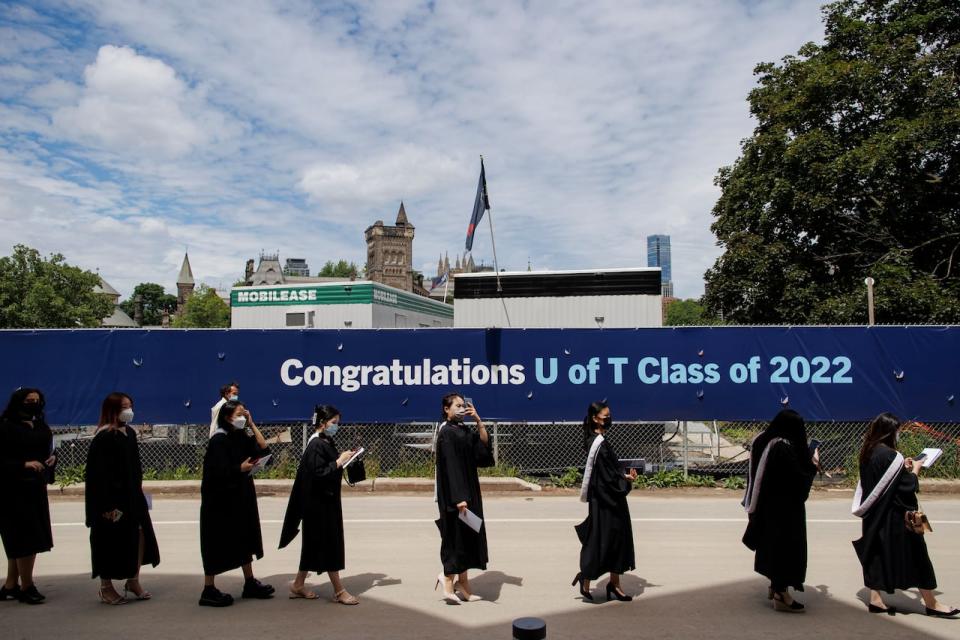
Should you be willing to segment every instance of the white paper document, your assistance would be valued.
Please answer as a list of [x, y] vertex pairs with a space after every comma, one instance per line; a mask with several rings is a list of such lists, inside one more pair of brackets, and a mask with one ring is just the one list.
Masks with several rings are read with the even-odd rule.
[[152, 494], [150, 493], [144, 493], [144, 497], [147, 505], [147, 510], [152, 510], [153, 502]]
[[459, 519], [476, 532], [479, 532], [483, 522], [481, 518], [468, 509], [465, 509], [459, 513]]
[[254, 466], [250, 471], [250, 475], [254, 475], [262, 471], [266, 467], [272, 456], [272, 454], [267, 454], [262, 457], [256, 460]]
[[361, 447], [343, 464], [343, 468], [347, 467], [352, 463], [360, 456], [364, 453], [365, 449]]
[[942, 449], [936, 448], [925, 448], [921, 453], [926, 455], [922, 462], [923, 462], [922, 466], [925, 468], [930, 468], [943, 453]]

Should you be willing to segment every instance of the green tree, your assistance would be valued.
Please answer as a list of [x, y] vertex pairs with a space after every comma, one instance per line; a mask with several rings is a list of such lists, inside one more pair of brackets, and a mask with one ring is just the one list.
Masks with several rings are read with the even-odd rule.
[[155, 283], [140, 283], [135, 288], [132, 296], [127, 300], [121, 302], [119, 307], [133, 319], [135, 315], [135, 303], [137, 296], [141, 297], [143, 308], [143, 326], [157, 326], [161, 324], [163, 311], [170, 313], [175, 312], [177, 305], [177, 296], [170, 294], [166, 294], [162, 286]]
[[221, 299], [214, 288], [201, 284], [187, 299], [182, 313], [174, 319], [173, 326], [177, 328], [206, 328], [229, 327], [231, 316], [229, 305]]
[[318, 275], [321, 277], [330, 277], [353, 278], [359, 277], [360, 269], [355, 263], [343, 260], [339, 260], [336, 264], [331, 261], [327, 261], [322, 268]]
[[757, 66], [758, 86], [749, 93], [750, 109], [757, 122], [753, 135], [742, 143], [742, 154], [732, 166], [721, 168], [715, 182], [723, 191], [713, 210], [713, 229], [724, 252], [706, 275], [705, 306], [729, 321], [744, 323], [866, 322], [865, 276], [876, 279], [877, 322], [960, 322], [960, 47], [960, 5], [954, 0], [843, 0], [824, 6], [825, 37], [823, 45], [808, 44], [780, 64], [764, 63]]
[[18, 244], [11, 255], [0, 258], [0, 328], [58, 328], [99, 327], [103, 318], [112, 314], [113, 306], [110, 299], [95, 291], [100, 282], [100, 277], [95, 273], [67, 264], [62, 254], [51, 254], [46, 260], [34, 249]]
[[719, 324], [719, 320], [716, 316], [709, 314], [700, 302], [694, 299], [678, 299], [669, 303], [666, 313], [665, 326], [678, 326], [711, 325]]

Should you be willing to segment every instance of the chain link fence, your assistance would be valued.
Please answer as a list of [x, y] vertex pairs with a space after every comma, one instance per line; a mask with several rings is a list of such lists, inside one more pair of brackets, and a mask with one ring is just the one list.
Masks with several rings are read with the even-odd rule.
[[[693, 475], [721, 478], [745, 476], [750, 442], [767, 424], [756, 422], [696, 422], [671, 421], [665, 422], [617, 422], [607, 435], [621, 458], [644, 459], [646, 475], [681, 470]], [[497, 466], [481, 471], [487, 475], [549, 477], [583, 467], [585, 456], [580, 422], [487, 423]], [[365, 447], [367, 476], [432, 477], [434, 468], [432, 448], [435, 423], [380, 423], [372, 424], [345, 424], [336, 438], [339, 448]], [[208, 439], [209, 425], [155, 425], [137, 425], [145, 479], [172, 480], [199, 479]], [[824, 422], [807, 424], [808, 436], [822, 441], [820, 456], [824, 482], [851, 483], [857, 474], [857, 457], [867, 426], [865, 422]], [[902, 431], [898, 448], [906, 455], [914, 455], [929, 446], [943, 449], [943, 455], [932, 468], [924, 470], [924, 477], [960, 479], [960, 423], [916, 423]], [[302, 423], [259, 425], [274, 455], [264, 477], [292, 478], [312, 428]], [[55, 429], [61, 482], [81, 481], [87, 453], [96, 429], [92, 427]]]

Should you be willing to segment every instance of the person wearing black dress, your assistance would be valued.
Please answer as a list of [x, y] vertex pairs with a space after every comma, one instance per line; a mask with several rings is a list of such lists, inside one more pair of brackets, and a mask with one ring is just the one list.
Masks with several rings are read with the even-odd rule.
[[638, 474], [634, 468], [625, 473], [613, 448], [605, 436], [612, 425], [611, 411], [605, 402], [594, 402], [589, 407], [583, 424], [584, 448], [588, 452], [580, 499], [589, 504], [587, 518], [574, 528], [582, 545], [580, 556], [580, 570], [571, 585], [579, 585], [580, 593], [585, 600], [593, 600], [589, 583], [609, 571], [610, 578], [606, 588], [606, 600], [632, 601], [632, 597], [625, 594], [620, 587], [620, 574], [636, 569], [631, 521], [627, 497]]
[[[132, 593], [137, 600], [148, 600], [153, 596], [141, 586], [139, 579], [140, 567], [147, 563], [155, 567], [160, 563], [159, 551], [142, 485], [142, 471], [136, 433], [130, 425], [134, 417], [132, 399], [124, 393], [115, 392], [107, 396], [102, 404], [98, 430], [89, 448], [85, 473], [86, 526], [90, 528], [90, 540], [93, 578], [100, 578], [99, 596], [102, 603], [114, 605], [127, 603], [126, 593]], [[114, 588], [112, 580], [126, 580], [122, 597]]]
[[[459, 518], [468, 510], [483, 520], [483, 507], [477, 468], [494, 465], [487, 431], [475, 408], [465, 402], [461, 394], [451, 393], [442, 398], [442, 421], [438, 428], [436, 440], [436, 496], [440, 518], [436, 521], [441, 537], [440, 557], [443, 569], [436, 582], [435, 589], [443, 584], [444, 599], [449, 605], [475, 601], [482, 599], [471, 591], [468, 575], [469, 568], [487, 569], [488, 556], [485, 521], [481, 523], [479, 532], [475, 531]], [[476, 424], [476, 431], [464, 423], [465, 417], [472, 417]]]
[[852, 512], [862, 519], [862, 537], [852, 543], [862, 566], [865, 587], [870, 590], [868, 608], [869, 612], [895, 614], [895, 609], [884, 604], [879, 592], [893, 593], [895, 589], [919, 588], [928, 616], [954, 618], [960, 615], [960, 610], [939, 603], [933, 591], [938, 585], [923, 535], [906, 528], [906, 512], [918, 510], [919, 473], [923, 461], [906, 458], [896, 450], [901, 421], [889, 412], [875, 417], [868, 427], [859, 457], [860, 480], [853, 501]]
[[6, 579], [0, 591], [0, 601], [15, 599], [27, 604], [41, 604], [45, 598], [37, 589], [33, 581], [33, 571], [37, 554], [49, 551], [53, 546], [47, 491], [48, 473], [57, 460], [52, 452], [52, 434], [44, 416], [45, 397], [38, 389], [21, 388], [13, 393], [0, 419], [0, 533], [8, 563]]
[[804, 605], [794, 600], [789, 592], [789, 587], [802, 592], [807, 566], [807, 550], [805, 505], [817, 468], [819, 452], [809, 450], [803, 418], [795, 411], [786, 408], [778, 413], [767, 428], [753, 440], [750, 452], [747, 487], [743, 505], [747, 512], [749, 521], [742, 539], [744, 545], [755, 552], [754, 570], [770, 580], [768, 595], [777, 611], [799, 613], [805, 610]]
[[[215, 575], [241, 567], [245, 579], [242, 597], [264, 599], [272, 597], [274, 588], [257, 580], [252, 573], [252, 559], [264, 557], [255, 485], [251, 473], [257, 460], [269, 453], [263, 435], [253, 423], [249, 412], [241, 402], [228, 401], [221, 407], [218, 417], [218, 428], [209, 442], [204, 459], [201, 490], [200, 525], [200, 542], [204, 573], [204, 587], [199, 602], [200, 606], [224, 607], [233, 604], [233, 596], [220, 592], [215, 585]], [[253, 436], [246, 434], [248, 425]]]
[[334, 601], [346, 605], [358, 605], [359, 599], [347, 592], [341, 581], [339, 573], [344, 567], [344, 534], [341, 498], [341, 482], [344, 464], [352, 457], [353, 451], [338, 452], [333, 437], [339, 428], [340, 411], [329, 405], [318, 405], [315, 410], [315, 433], [311, 436], [303, 453], [286, 510], [279, 548], [284, 548], [296, 537], [300, 523], [304, 523], [299, 571], [290, 589], [290, 598], [318, 599], [318, 595], [304, 584], [309, 572], [327, 572], [334, 590]]

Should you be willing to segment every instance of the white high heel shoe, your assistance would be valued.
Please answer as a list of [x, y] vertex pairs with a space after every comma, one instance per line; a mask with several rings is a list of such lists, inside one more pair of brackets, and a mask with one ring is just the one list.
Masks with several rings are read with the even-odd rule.
[[453, 604], [458, 605], [462, 602], [455, 592], [447, 592], [445, 586], [445, 577], [443, 573], [438, 574], [434, 590], [436, 590], [443, 583], [443, 600], [448, 604]]

